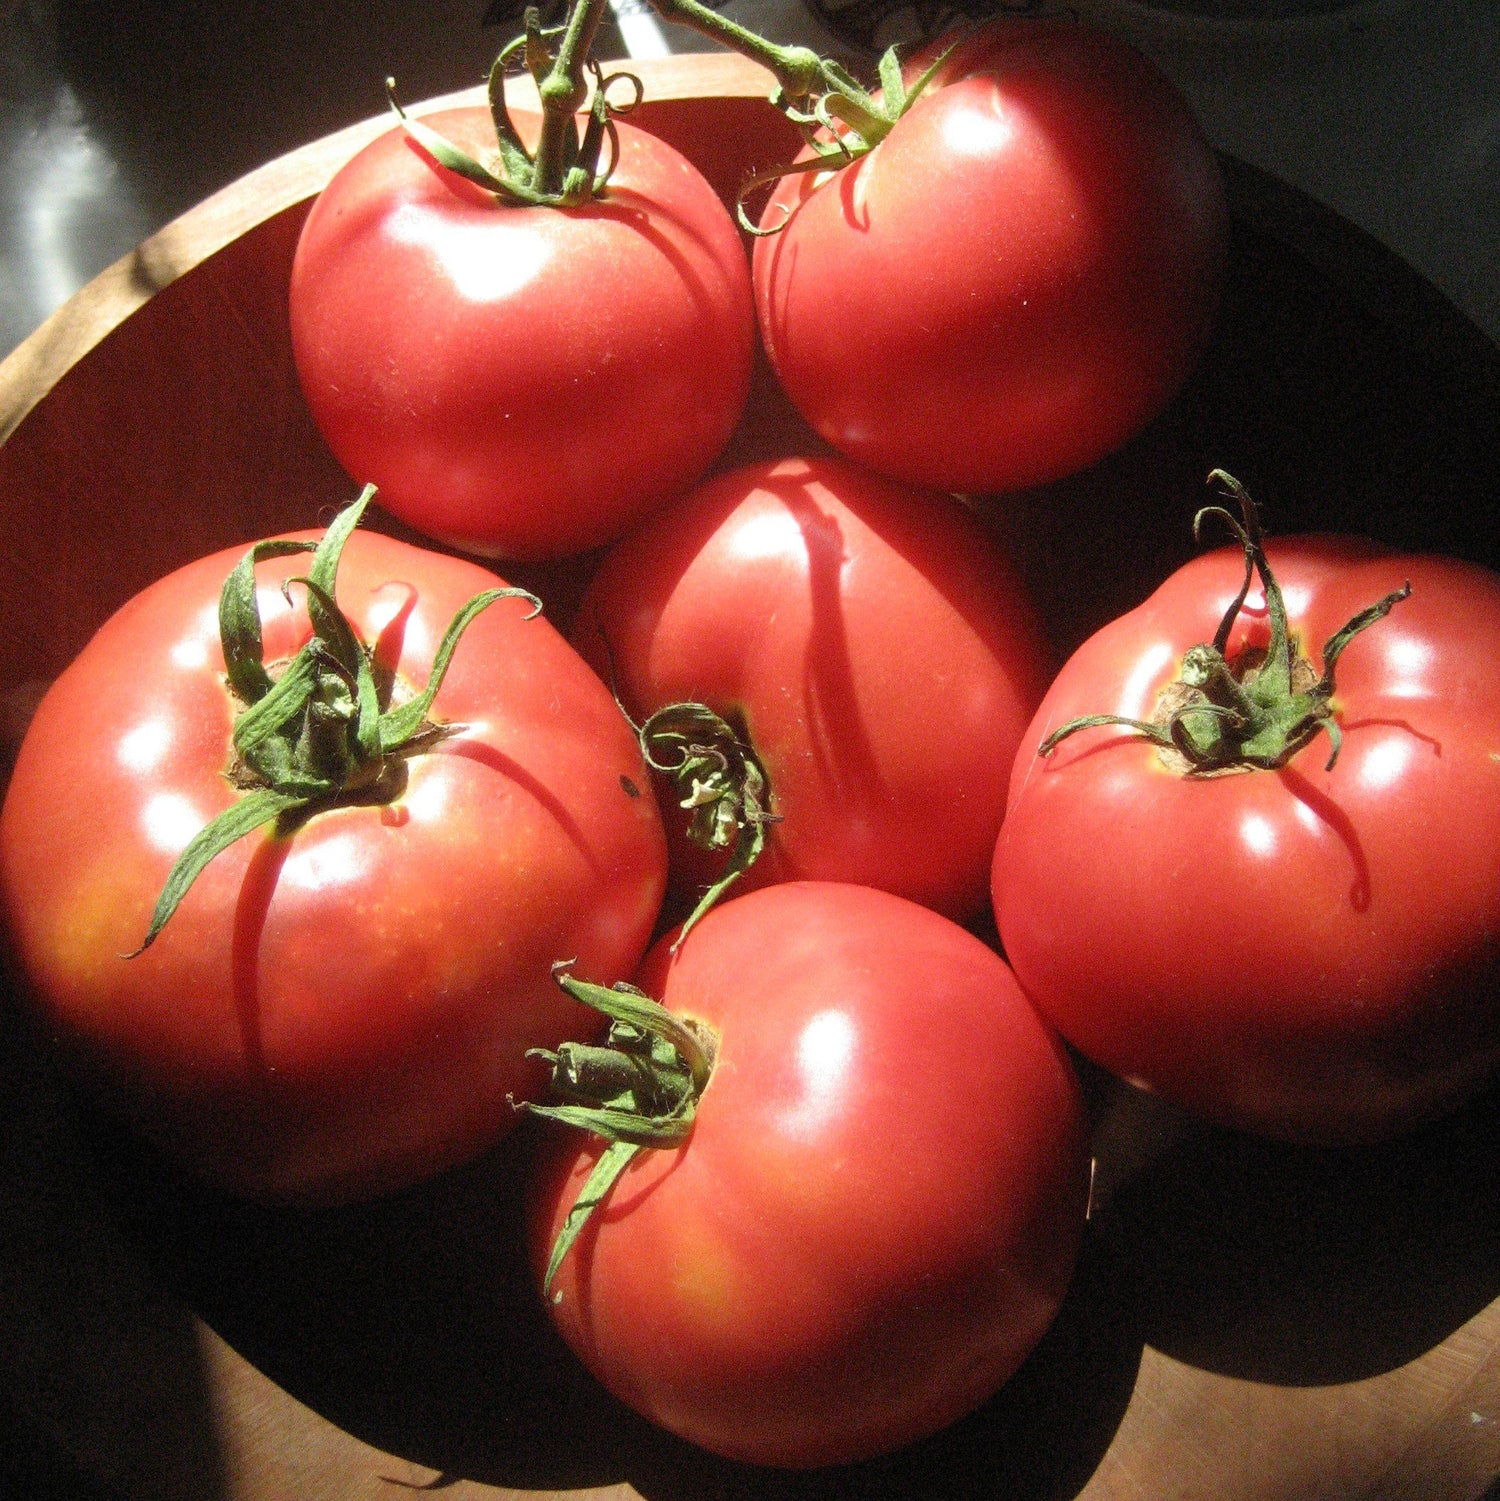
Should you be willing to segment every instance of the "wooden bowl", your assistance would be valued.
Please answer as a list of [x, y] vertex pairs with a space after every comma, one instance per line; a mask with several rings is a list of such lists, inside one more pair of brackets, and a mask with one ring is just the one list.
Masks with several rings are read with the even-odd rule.
[[[996, 1400], [946, 1433], [878, 1463], [798, 1477], [724, 1464], [654, 1431], [605, 1396], [551, 1337], [516, 1251], [513, 1148], [380, 1204], [316, 1215], [263, 1209], [219, 1198], [74, 1102], [9, 994], [0, 1005], [0, 1415], [14, 1434], [0, 1460], [31, 1492], [257, 1501], [402, 1495], [639, 1494], [653, 1501], [735, 1497], [1256, 1498], [1469, 1501], [1500, 1471], [1500, 1098], [1493, 1092], [1450, 1119], [1393, 1145], [1341, 1153], [1298, 1150], [1208, 1130], [1123, 1087], [1097, 1080], [1097, 1208], [1073, 1291], [1053, 1332]], [[204, 552], [324, 518], [355, 491], [314, 432], [292, 372], [285, 302], [290, 259], [309, 200], [335, 167], [386, 125], [377, 119], [290, 154], [206, 201], [89, 285], [0, 367], [1, 740], [13, 749], [38, 692], [114, 608], [150, 580]], [[1228, 467], [1263, 501], [1273, 530], [1348, 529], [1496, 563], [1489, 494], [1500, 461], [1500, 355], [1414, 274], [1346, 224], [1242, 164], [1227, 162], [1235, 217], [1231, 279], [1217, 336], [1193, 382], [1167, 414], [1118, 456], [1071, 482], [982, 507], [1028, 569], [1061, 651], [1151, 588], [1190, 551], [1189, 521], [1211, 466]], [[765, 102], [770, 80], [735, 57], [713, 55], [636, 64], [650, 98], [635, 119], [687, 151], [730, 196], [746, 167], [786, 156], [789, 130]], [[763, 373], [730, 463], [813, 444]], [[585, 560], [525, 577], [564, 617], [590, 565]]]

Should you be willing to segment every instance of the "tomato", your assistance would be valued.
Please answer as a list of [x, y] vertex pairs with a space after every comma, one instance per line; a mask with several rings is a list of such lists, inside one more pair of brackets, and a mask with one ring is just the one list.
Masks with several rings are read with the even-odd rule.
[[[631, 796], [621, 781], [645, 782], [638, 749], [606, 691], [556, 631], [518, 599], [501, 599], [473, 621], [459, 644], [432, 710], [448, 734], [398, 762], [387, 789], [247, 834], [209, 862], [151, 946], [134, 957], [173, 862], [210, 818], [248, 798], [229, 775], [234, 711], [218, 630], [219, 589], [242, 551], [204, 558], [149, 587], [115, 614], [49, 690], [25, 739], [0, 819], [0, 893], [11, 940], [43, 1019], [103, 1103], [208, 1176], [246, 1194], [307, 1202], [346, 1200], [398, 1186], [483, 1150], [511, 1125], [507, 1095], [536, 1081], [524, 1049], [593, 1026], [584, 1010], [559, 996], [548, 972], [560, 954], [605, 971], [631, 967], [649, 940], [664, 885], [663, 835], [650, 796]], [[444, 627], [466, 599], [498, 582], [476, 565], [358, 532], [345, 547], [336, 593], [348, 617], [395, 679], [395, 703], [428, 679]], [[285, 600], [278, 584], [308, 566], [294, 555], [261, 564], [257, 586], [268, 664], [293, 656], [312, 634], [306, 607]]]
[[[586, 206], [563, 209], [506, 204], [437, 164], [399, 128], [359, 152], [328, 184], [308, 216], [296, 253], [289, 292], [297, 373], [318, 426], [338, 459], [358, 481], [378, 484], [382, 504], [423, 533], [480, 554], [520, 558], [568, 555], [606, 542], [705, 470], [727, 441], [747, 397], [754, 328], [745, 252], [728, 213], [698, 171], [666, 144], [621, 122], [619, 163], [604, 196]], [[424, 122], [472, 154], [494, 153], [496, 136], [486, 109], [432, 114]]]
[[[722, 474], [647, 522], [608, 553], [580, 608], [574, 639], [585, 656], [612, 681], [636, 721], [679, 699], [705, 703], [742, 733], [766, 772], [773, 816], [762, 855], [743, 879], [749, 886], [794, 879], [842, 880], [885, 888], [963, 920], [985, 907], [989, 864], [1003, 809], [1004, 775], [1049, 675], [1050, 657], [1029, 598], [1002, 554], [964, 507], [947, 496], [909, 489], [836, 460], [792, 459]], [[714, 876], [723, 863], [688, 844], [680, 817], [671, 827], [673, 877], [685, 890]]]
[[766, 206], [755, 246], [755, 299], [763, 340], [777, 374], [795, 404], [824, 438], [852, 458], [901, 479], [968, 493], [1003, 491], [1050, 481], [1089, 465], [1122, 444], [1166, 406], [1197, 361], [1216, 309], [1225, 254], [1227, 214], [1218, 163], [1179, 96], [1151, 65], [1123, 43], [1068, 21], [996, 19], [960, 41], [931, 84], [874, 150], [841, 171], [787, 176]]
[[[792, 883], [740, 896], [709, 913], [673, 956], [666, 938], [649, 955], [639, 981], [671, 1011], [717, 1034], [716, 1058], [684, 1144], [635, 1156], [558, 1266], [548, 1303], [562, 1335], [609, 1390], [662, 1426], [724, 1456], [787, 1467], [831, 1464], [872, 1455], [936, 1430], [985, 1400], [1011, 1375], [1050, 1323], [1068, 1284], [1084, 1219], [1089, 1175], [1080, 1091], [1067, 1057], [994, 951], [938, 914], [882, 892], [842, 884]], [[600, 1148], [599, 1139], [561, 1133], [539, 1159], [531, 1223], [537, 1276]]]
[[[1080, 715], [1108, 712], [1147, 721], [1189, 647], [1209, 640], [1245, 576], [1239, 554], [1218, 551], [1184, 566], [1142, 605], [1099, 632], [1070, 659], [1046, 697], [1016, 761], [992, 879], [1002, 944], [1028, 994], [1075, 1046], [1106, 1067], [1220, 1122], [1286, 1138], [1319, 1141], [1373, 1138], [1399, 1131], [1460, 1099], [1500, 1058], [1500, 702], [1491, 655], [1500, 623], [1500, 579], [1485, 570], [1439, 557], [1396, 556], [1349, 537], [1305, 537], [1271, 544], [1270, 565], [1281, 586], [1293, 639], [1316, 673], [1322, 644], [1359, 612], [1409, 579], [1412, 592], [1354, 638], [1339, 659], [1331, 710], [1342, 747], [1330, 769], [1331, 740], [1320, 733], [1278, 768], [1188, 776], [1170, 755], [1125, 727], [1086, 727], [1038, 757], [1041, 738]], [[1224, 654], [1230, 662], [1268, 646], [1273, 630], [1263, 583], [1236, 618]]]

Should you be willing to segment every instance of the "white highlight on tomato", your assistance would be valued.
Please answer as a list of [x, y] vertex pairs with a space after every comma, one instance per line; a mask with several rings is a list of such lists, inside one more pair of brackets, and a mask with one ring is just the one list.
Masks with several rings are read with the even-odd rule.
[[170, 659], [173, 665], [181, 669], [190, 671], [200, 669], [208, 665], [209, 657], [207, 642], [197, 638], [185, 638], [174, 645], [170, 653]]
[[780, 506], [770, 506], [734, 528], [732, 535], [727, 540], [727, 550], [734, 561], [741, 563], [777, 558], [807, 551], [807, 543], [800, 521], [790, 510]]
[[1402, 734], [1392, 734], [1366, 750], [1360, 762], [1359, 779], [1362, 786], [1371, 791], [1382, 791], [1394, 785], [1401, 777], [1410, 763], [1413, 749], [1410, 738]]
[[1299, 799], [1295, 801], [1294, 814], [1300, 824], [1311, 833], [1321, 835], [1327, 828], [1327, 823], [1323, 814], [1306, 801]]
[[835, 1009], [816, 1013], [807, 1023], [797, 1041], [796, 1066], [802, 1089], [802, 1098], [795, 1113], [797, 1126], [810, 1127], [831, 1113], [847, 1084], [856, 1048], [857, 1034], [853, 1023], [846, 1013]]
[[1240, 835], [1243, 843], [1250, 852], [1258, 856], [1268, 856], [1274, 854], [1277, 844], [1276, 830], [1265, 817], [1252, 812], [1243, 818], [1240, 825]]
[[419, 203], [406, 203], [387, 220], [386, 233], [397, 242], [419, 248], [439, 267], [461, 297], [471, 302], [501, 301], [516, 295], [536, 277], [551, 259], [551, 249], [544, 236], [529, 234], [518, 225], [506, 239], [504, 253], [498, 255], [493, 223], [462, 224], [438, 215]]
[[[1388, 696], [1402, 698], [1423, 698], [1431, 696], [1431, 688], [1426, 676], [1434, 655], [1430, 643], [1419, 637], [1400, 635], [1398, 627], [1387, 632], [1380, 645], [1384, 652], [1385, 663], [1394, 680], [1388, 680], [1382, 687], [1382, 693]], [[1382, 630], [1390, 623], [1382, 622]]]
[[[1299, 629], [1298, 622], [1308, 609], [1311, 594], [1306, 586], [1282, 583], [1282, 593], [1291, 632], [1295, 635]], [[1248, 619], [1259, 619], [1269, 621], [1269, 613], [1263, 591], [1256, 585], [1249, 591], [1242, 607], [1242, 615]], [[1223, 616], [1237, 595], [1237, 589], [1227, 589], [1215, 607], [1215, 615]]]
[[405, 611], [397, 640], [399, 651], [395, 664], [401, 672], [414, 674], [419, 682], [426, 676], [420, 664], [430, 664], [441, 638], [434, 635], [422, 613], [414, 607], [419, 593], [411, 584], [393, 578], [375, 587], [358, 627], [367, 644], [373, 649], [382, 633]]
[[120, 764], [128, 770], [139, 773], [149, 773], [161, 763], [171, 745], [172, 732], [167, 720], [153, 719], [144, 722], [122, 736], [117, 745], [116, 755]]
[[350, 834], [332, 834], [307, 845], [296, 847], [286, 860], [279, 877], [280, 881], [309, 890], [320, 890], [349, 884], [361, 878], [366, 868], [360, 841]]
[[1114, 712], [1133, 719], [1150, 720], [1155, 698], [1161, 686], [1163, 671], [1176, 662], [1177, 654], [1169, 640], [1159, 640], [1138, 658], [1122, 685], [1120, 701]]
[[[305, 592], [299, 585], [292, 585], [290, 600], [279, 583], [257, 583], [256, 592], [257, 607], [263, 623], [305, 608]], [[214, 631], [217, 636], [218, 623], [216, 612], [214, 618]], [[307, 555], [307, 566], [311, 567], [311, 555]]]
[[372, 637], [380, 635], [404, 610], [409, 613], [403, 629], [403, 643], [407, 640], [410, 634], [420, 628], [420, 619], [412, 611], [418, 596], [415, 586], [401, 579], [389, 579], [375, 586], [371, 593], [370, 602], [365, 611], [364, 618], [368, 632]]
[[196, 671], [209, 665], [212, 648], [217, 645], [219, 634], [218, 604], [216, 599], [200, 609], [188, 632], [170, 647], [169, 658], [173, 665], [185, 671]]
[[449, 781], [445, 775], [428, 774], [437, 768], [412, 765], [410, 772], [410, 781], [401, 801], [415, 823], [436, 823], [445, 816], [449, 800]]
[[1008, 109], [998, 87], [992, 87], [987, 98], [973, 100], [964, 108], [950, 108], [943, 118], [941, 134], [945, 147], [957, 155], [991, 159], [1014, 140], [1018, 132], [1017, 123]]
[[153, 847], [175, 858], [204, 826], [207, 820], [190, 800], [181, 794], [164, 792], [153, 796], [142, 809], [142, 824], [147, 839]]

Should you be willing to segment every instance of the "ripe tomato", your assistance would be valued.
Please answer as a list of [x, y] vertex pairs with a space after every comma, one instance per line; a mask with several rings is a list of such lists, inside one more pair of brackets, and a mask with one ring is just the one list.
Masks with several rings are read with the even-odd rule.
[[[745, 252], [730, 216], [701, 175], [666, 143], [621, 123], [619, 164], [604, 196], [584, 207], [563, 209], [508, 205], [437, 164], [399, 128], [363, 149], [326, 186], [304, 226], [291, 273], [291, 320], [296, 367], [315, 420], [337, 458], [358, 481], [378, 484], [381, 503], [424, 534], [485, 555], [531, 558], [572, 554], [611, 540], [658, 502], [695, 481], [725, 445], [747, 397], [754, 328]], [[494, 128], [485, 109], [432, 114], [424, 122], [473, 155], [494, 153]]]
[[[1007, 817], [996, 850], [992, 893], [1004, 948], [1028, 994], [1078, 1049], [1110, 1069], [1219, 1121], [1295, 1140], [1364, 1139], [1392, 1133], [1456, 1101], [1500, 1060], [1500, 705], [1491, 652], [1500, 627], [1500, 579], [1481, 569], [1442, 558], [1397, 556], [1348, 537], [1273, 542], [1269, 554], [1295, 638], [1317, 672], [1319, 647], [1358, 612], [1409, 579], [1412, 594], [1352, 640], [1339, 660], [1332, 708], [1343, 746], [1329, 770], [1330, 741], [1319, 735], [1279, 768], [1187, 776], [1159, 748], [1122, 727], [1084, 728], [1039, 759], [1038, 742], [1072, 718], [1101, 711], [1146, 721], [1189, 647], [1209, 639], [1244, 577], [1240, 555], [1216, 551], [1181, 568], [1145, 603], [1092, 637], [1069, 661], [1044, 700], [1014, 767]], [[1264, 587], [1252, 591], [1226, 644], [1230, 663], [1272, 639]]]
[[[1088, 1174], [1081, 1092], [1065, 1053], [993, 950], [933, 912], [882, 892], [839, 884], [793, 883], [744, 895], [709, 913], [672, 957], [665, 939], [650, 954], [639, 980], [671, 1010], [717, 1034], [716, 1059], [685, 1143], [636, 1156], [559, 1265], [548, 1304], [564, 1337], [609, 1390], [657, 1423], [716, 1453], [760, 1463], [804, 1467], [863, 1458], [935, 1431], [982, 1402], [1008, 1378], [1051, 1322], [1070, 1278], [1086, 1209]], [[537, 1275], [600, 1150], [599, 1139], [563, 1132], [540, 1160], [531, 1222]]]
[[[722, 474], [649, 521], [608, 553], [579, 611], [574, 639], [587, 659], [616, 682], [623, 705], [638, 720], [676, 700], [702, 701], [741, 731], [767, 774], [773, 816], [764, 851], [744, 879], [750, 886], [794, 879], [842, 880], [891, 890], [962, 920], [984, 907], [992, 848], [1003, 811], [1004, 775], [1047, 680], [1050, 658], [1030, 601], [1002, 555], [965, 508], [947, 496], [908, 489], [837, 460], [792, 459]], [[686, 891], [712, 878], [723, 864], [686, 842], [683, 817], [670, 821], [674, 878]]]
[[[564, 953], [607, 972], [633, 965], [650, 937], [664, 883], [664, 840], [650, 796], [628, 796], [622, 777], [644, 783], [639, 752], [608, 694], [563, 639], [520, 600], [501, 600], [478, 617], [461, 640], [432, 712], [458, 730], [404, 760], [392, 796], [340, 804], [277, 834], [275, 824], [241, 838], [209, 863], [151, 947], [132, 959], [175, 858], [211, 818], [244, 797], [230, 779], [232, 699], [218, 633], [220, 586], [243, 552], [216, 554], [168, 576], [122, 607], [50, 689], [25, 739], [0, 819], [0, 892], [11, 939], [44, 1020], [106, 1104], [207, 1175], [248, 1194], [303, 1201], [343, 1200], [398, 1186], [481, 1151], [510, 1126], [506, 1096], [534, 1082], [524, 1049], [593, 1024], [551, 984], [550, 963]], [[358, 532], [346, 546], [336, 588], [343, 610], [396, 678], [396, 697], [427, 680], [446, 623], [470, 596], [498, 582], [478, 566]], [[308, 566], [294, 556], [262, 564], [257, 579], [267, 664], [293, 656], [312, 635], [306, 610], [283, 599], [278, 583]]]
[[824, 438], [854, 459], [901, 479], [974, 494], [1047, 482], [1091, 464], [1127, 440], [1165, 407], [1193, 367], [1207, 336], [1222, 279], [1228, 217], [1218, 165], [1181, 98], [1150, 64], [1123, 43], [1067, 21], [1011, 18], [990, 22], [959, 43], [927, 89], [875, 150], [839, 172], [787, 176], [762, 212], [760, 237], [753, 252], [756, 306], [766, 352], [792, 400]]

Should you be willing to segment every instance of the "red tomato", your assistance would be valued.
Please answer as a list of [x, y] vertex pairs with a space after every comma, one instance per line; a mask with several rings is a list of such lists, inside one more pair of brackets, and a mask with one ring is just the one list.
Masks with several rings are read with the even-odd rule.
[[[774, 815], [765, 850], [744, 880], [750, 886], [795, 879], [839, 880], [882, 887], [964, 920], [985, 906], [990, 858], [1003, 811], [1004, 774], [1048, 678], [1050, 659], [1030, 601], [1007, 562], [966, 509], [947, 496], [907, 489], [838, 461], [793, 459], [718, 476], [626, 538], [607, 556], [580, 609], [574, 638], [587, 659], [616, 681], [623, 704], [638, 719], [674, 700], [700, 700], [741, 729], [767, 772]], [[711, 878], [719, 866], [682, 838], [680, 817], [672, 847], [673, 876], [686, 890]]]
[[[1208, 640], [1243, 579], [1241, 554], [1221, 551], [1190, 562], [1141, 606], [1095, 635], [1070, 660], [1046, 697], [1017, 760], [994, 867], [994, 902], [1004, 947], [1027, 993], [1075, 1046], [1106, 1067], [1219, 1121], [1292, 1139], [1360, 1139], [1391, 1133], [1457, 1100], [1500, 1060], [1500, 693], [1493, 668], [1493, 642], [1500, 637], [1500, 579], [1481, 569], [1441, 558], [1396, 556], [1349, 538], [1309, 538], [1272, 543], [1269, 561], [1283, 588], [1291, 627], [1316, 669], [1322, 644], [1358, 612], [1409, 578], [1413, 593], [1350, 643], [1338, 663], [1334, 707], [1343, 745], [1333, 769], [1322, 733], [1281, 768], [1184, 777], [1149, 743], [1119, 727], [1083, 729], [1039, 759], [1041, 738], [1078, 715], [1106, 712], [1146, 720], [1189, 646]], [[1253, 590], [1228, 642], [1228, 659], [1270, 640], [1264, 590]]]
[[[340, 462], [358, 481], [378, 484], [381, 503], [423, 533], [483, 555], [529, 558], [572, 554], [609, 540], [704, 471], [726, 443], [746, 399], [754, 334], [746, 257], [737, 230], [713, 190], [685, 158], [650, 134], [619, 124], [620, 159], [605, 196], [583, 208], [557, 209], [507, 205], [438, 165], [399, 128], [359, 152], [328, 184], [306, 221], [291, 274], [291, 321], [297, 370], [317, 424]], [[472, 154], [494, 153], [494, 131], [486, 109], [429, 115], [424, 122]]]
[[[1009, 1377], [1051, 1322], [1070, 1278], [1086, 1207], [1088, 1172], [1080, 1089], [1064, 1052], [992, 949], [933, 912], [882, 892], [838, 884], [794, 883], [742, 896], [709, 913], [672, 958], [664, 940], [650, 955], [639, 980], [671, 1010], [717, 1032], [717, 1058], [685, 1144], [637, 1155], [559, 1266], [550, 1307], [562, 1334], [607, 1388], [655, 1422], [717, 1453], [760, 1463], [799, 1467], [856, 1460], [935, 1431], [983, 1401]], [[559, 1132], [555, 1151], [541, 1159], [532, 1223], [537, 1274], [599, 1150], [598, 1139]]]
[[[347, 1199], [395, 1187], [481, 1151], [511, 1124], [506, 1096], [535, 1082], [524, 1049], [594, 1024], [552, 986], [550, 963], [563, 954], [608, 973], [630, 968], [649, 940], [664, 883], [663, 835], [650, 796], [628, 796], [622, 776], [645, 785], [639, 752], [608, 694], [563, 639], [520, 600], [502, 600], [477, 618], [461, 641], [433, 711], [462, 730], [406, 761], [406, 784], [395, 799], [321, 811], [284, 838], [258, 830], [221, 852], [200, 875], [151, 948], [133, 959], [169, 869], [192, 835], [241, 795], [227, 777], [235, 703], [225, 685], [217, 616], [220, 587], [242, 549], [193, 563], [144, 591], [111, 618], [47, 694], [26, 737], [0, 819], [0, 887], [11, 938], [44, 1019], [109, 1106], [208, 1175], [246, 1193], [307, 1202]], [[460, 604], [497, 581], [478, 566], [358, 532], [344, 551], [337, 598], [401, 683], [425, 684], [441, 634]], [[268, 663], [293, 655], [310, 637], [306, 609], [287, 605], [277, 582], [308, 567], [303, 555], [264, 564], [257, 575]]]
[[840, 172], [786, 177], [762, 213], [761, 228], [785, 227], [758, 240], [753, 254], [756, 304], [765, 347], [788, 395], [821, 435], [849, 456], [895, 477], [965, 493], [1001, 491], [1050, 481], [1091, 464], [1127, 440], [1165, 407], [1197, 361], [1218, 302], [1228, 217], [1217, 162], [1179, 96], [1151, 65], [1123, 43], [1067, 21], [1008, 18], [991, 22], [960, 43], [929, 88], [874, 150]]

